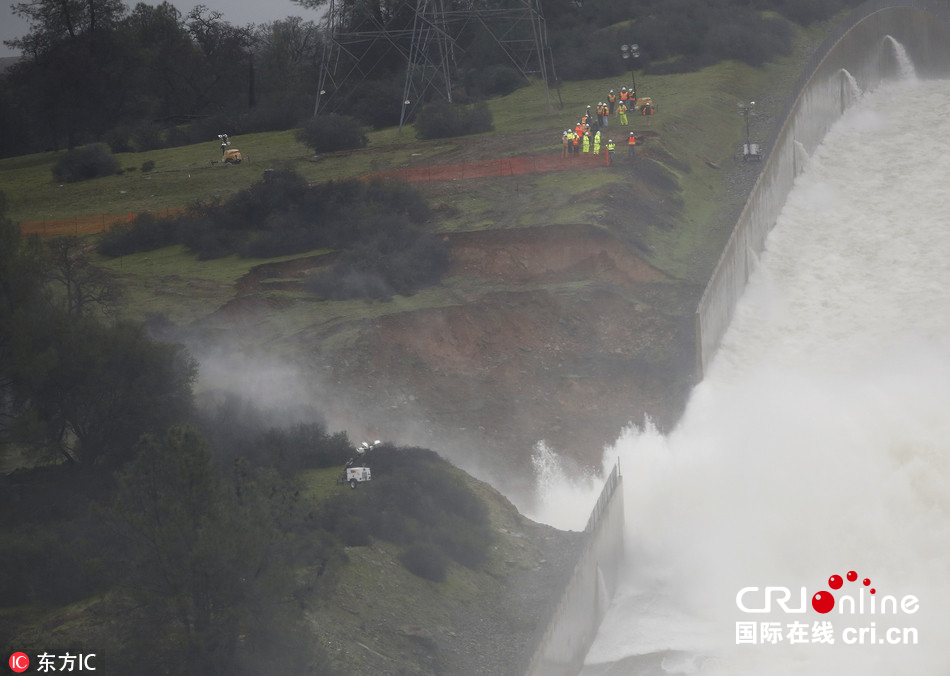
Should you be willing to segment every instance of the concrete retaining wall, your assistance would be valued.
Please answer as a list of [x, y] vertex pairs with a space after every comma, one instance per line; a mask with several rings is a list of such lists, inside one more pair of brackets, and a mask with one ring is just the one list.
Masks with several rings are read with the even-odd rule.
[[[729, 324], [734, 309], [798, 173], [833, 124], [861, 92], [873, 91], [882, 81], [902, 77], [899, 49], [904, 48], [919, 78], [950, 76], [950, 0], [870, 1], [855, 10], [819, 48], [806, 68], [783, 117], [784, 123], [764, 148], [768, 154], [761, 172], [702, 297], [696, 313], [697, 373], [701, 380]], [[587, 525], [587, 545], [526, 670], [526, 676], [577, 676], [617, 586], [623, 555], [623, 493], [619, 467], [612, 472]], [[903, 102], [909, 115], [913, 115], [913, 102]]]
[[[768, 154], [761, 172], [700, 301], [696, 314], [697, 381], [702, 379], [731, 320], [734, 309], [797, 175], [829, 129], [861, 92], [873, 91], [882, 81], [902, 77], [900, 50], [906, 50], [918, 77], [947, 77], [950, 72], [950, 3], [945, 0], [894, 2], [875, 0], [858, 7], [819, 48], [806, 68], [784, 116], [784, 123], [764, 149]], [[913, 115], [913, 101], [894, 103], [906, 107], [907, 115]]]
[[574, 572], [557, 606], [526, 671], [526, 676], [576, 676], [580, 671], [587, 653], [616, 590], [623, 556], [624, 513], [622, 479], [617, 465], [609, 476], [585, 529], [587, 540]]

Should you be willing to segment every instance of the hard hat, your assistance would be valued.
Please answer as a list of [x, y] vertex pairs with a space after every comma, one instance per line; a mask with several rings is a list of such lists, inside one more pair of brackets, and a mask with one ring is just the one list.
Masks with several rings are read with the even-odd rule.
[[610, 93], [612, 93], [615, 91], [612, 89], [611, 88]]
[[626, 89], [625, 85], [623, 88], [622, 86], [622, 91], [625, 91]]

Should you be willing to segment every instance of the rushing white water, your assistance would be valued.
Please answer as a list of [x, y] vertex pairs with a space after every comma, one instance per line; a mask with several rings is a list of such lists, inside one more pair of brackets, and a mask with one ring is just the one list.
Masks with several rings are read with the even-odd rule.
[[917, 76], [915, 68], [912, 61], [907, 53], [906, 48], [892, 36], [888, 35], [884, 38], [886, 43], [890, 45], [893, 49], [897, 60], [901, 78], [905, 80], [915, 80]]
[[[588, 655], [584, 674], [863, 674], [950, 674], [950, 399], [950, 114], [950, 81], [904, 81], [867, 94], [832, 128], [797, 180], [704, 382], [696, 387], [678, 428], [665, 437], [650, 429], [628, 429], [605, 455], [605, 467], [621, 457], [627, 514], [625, 579]], [[858, 597], [865, 576], [881, 597], [916, 595], [920, 609], [912, 614], [839, 614], [843, 594]], [[761, 606], [764, 586], [791, 588], [790, 609], [798, 606], [801, 586], [808, 588], [805, 614], [746, 614], [737, 607], [737, 592], [753, 585], [760, 591], [744, 598], [749, 607]], [[776, 644], [738, 644], [736, 622], [778, 622], [784, 638]], [[813, 593], [830, 590], [828, 578], [855, 570], [860, 577], [834, 592], [840, 603], [824, 616], [810, 608]], [[883, 640], [889, 628], [917, 630], [917, 645], [891, 645]], [[811, 642], [813, 622], [831, 622], [835, 644]], [[805, 643], [790, 642], [788, 625], [797, 621], [809, 624]]]

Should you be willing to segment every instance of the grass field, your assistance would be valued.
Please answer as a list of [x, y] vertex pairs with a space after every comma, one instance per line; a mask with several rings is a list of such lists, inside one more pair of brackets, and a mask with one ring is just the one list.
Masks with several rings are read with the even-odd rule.
[[[564, 83], [549, 95], [555, 106], [548, 107], [543, 86], [537, 83], [488, 102], [494, 117], [494, 131], [474, 136], [428, 141], [417, 140], [412, 127], [368, 131], [369, 145], [366, 149], [328, 154], [318, 158], [289, 131], [231, 137], [247, 158], [239, 167], [213, 163], [220, 154], [217, 138], [198, 145], [119, 156], [122, 174], [71, 184], [57, 184], [50, 173], [58, 154], [48, 153], [0, 160], [0, 189], [6, 191], [11, 218], [22, 223], [67, 219], [45, 228], [47, 234], [81, 234], [144, 212], [166, 212], [200, 201], [225, 199], [258, 180], [266, 168], [295, 170], [312, 183], [407, 167], [506, 156], [560, 152], [560, 136], [588, 107], [605, 98], [608, 90], [627, 84], [625, 77]], [[673, 221], [637, 229], [648, 261], [675, 279], [702, 281], [733, 223], [728, 220], [741, 206], [742, 196], [729, 191], [723, 181], [735, 164], [735, 149], [744, 137], [744, 121], [737, 113], [736, 102], [771, 97], [776, 109], [799, 73], [799, 58], [790, 57], [758, 69], [728, 61], [695, 73], [657, 77], [640, 73], [637, 79], [640, 94], [654, 98], [657, 115], [631, 118], [631, 127], [647, 139], [642, 151], [674, 177], [679, 189], [667, 209]], [[444, 181], [418, 185], [437, 210], [436, 227], [446, 232], [578, 223], [610, 228], [629, 216], [616, 214], [600, 188], [619, 196], [638, 178], [637, 169], [617, 161], [614, 167], [511, 177], [496, 180]], [[230, 299], [234, 282], [259, 262], [231, 258], [201, 263], [181, 247], [99, 262], [121, 274], [128, 281], [126, 310], [136, 316], [157, 311], [176, 321], [191, 321]], [[818, 27], [797, 36], [802, 51], [822, 36]], [[154, 162], [151, 172], [140, 171], [144, 162]], [[623, 131], [611, 125], [607, 136]]]

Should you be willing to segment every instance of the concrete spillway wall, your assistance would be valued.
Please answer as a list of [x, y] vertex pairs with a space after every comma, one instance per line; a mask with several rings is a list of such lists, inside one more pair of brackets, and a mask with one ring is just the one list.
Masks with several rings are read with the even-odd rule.
[[[859, 95], [873, 91], [884, 81], [905, 77], [908, 59], [917, 77], [928, 78], [950, 76], [950, 2], [942, 0], [873, 1], [859, 6], [825, 41], [805, 69], [796, 91], [787, 106], [783, 124], [765, 146], [767, 154], [762, 170], [706, 288], [696, 311], [697, 380], [701, 380], [731, 320], [733, 311], [798, 174], [832, 125]], [[913, 116], [913, 101], [894, 101]]]
[[571, 579], [566, 587], [525, 673], [529, 676], [575, 676], [580, 672], [586, 655], [596, 635], [597, 630], [615, 593], [623, 557], [623, 539], [624, 517], [622, 481], [618, 465], [610, 474], [585, 528], [586, 542]]
[[[763, 168], [700, 301], [696, 315], [698, 379], [705, 372], [729, 324], [734, 309], [795, 180], [829, 129], [860, 94], [873, 91], [885, 80], [902, 78], [909, 59], [918, 78], [950, 76], [950, 0], [873, 0], [859, 7], [826, 39], [807, 66], [782, 118], [784, 122], [764, 147], [767, 154]], [[577, 676], [618, 584], [623, 554], [623, 490], [618, 467], [609, 477], [587, 526], [586, 547], [525, 672], [527, 676]], [[894, 102], [913, 115], [913, 101]]]

